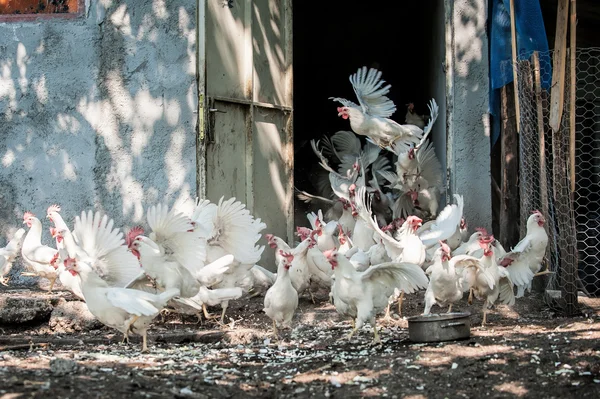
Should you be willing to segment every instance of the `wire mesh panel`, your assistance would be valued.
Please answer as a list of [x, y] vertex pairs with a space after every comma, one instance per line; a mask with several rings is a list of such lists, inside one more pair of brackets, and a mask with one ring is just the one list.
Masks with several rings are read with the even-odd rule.
[[567, 61], [564, 94], [556, 97], [563, 103], [559, 128], [555, 131], [550, 128], [552, 91], [558, 90], [559, 85], [552, 81], [552, 52], [535, 53], [526, 58], [522, 56], [516, 65], [518, 81], [520, 116], [519, 159], [519, 185], [521, 201], [521, 234], [525, 233], [526, 221], [532, 211], [538, 209], [546, 216], [549, 239], [547, 254], [548, 267], [552, 272], [546, 280], [546, 296], [550, 304], [571, 315], [578, 312], [577, 294], [581, 291], [590, 296], [600, 296], [600, 243], [598, 237], [600, 230], [600, 101], [596, 100], [600, 91], [600, 48], [586, 48], [576, 50], [576, 72], [575, 113], [571, 119], [571, 76]]

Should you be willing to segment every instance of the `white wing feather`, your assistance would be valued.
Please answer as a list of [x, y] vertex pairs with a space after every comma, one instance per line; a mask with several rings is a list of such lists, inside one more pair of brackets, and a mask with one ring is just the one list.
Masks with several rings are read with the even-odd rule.
[[261, 238], [260, 232], [268, 226], [259, 219], [255, 219], [246, 208], [245, 205], [238, 201], [233, 197], [225, 201], [223, 197], [220, 198], [214, 220], [214, 230], [209, 240], [209, 245], [217, 245], [224, 249], [226, 253], [232, 254], [237, 262], [244, 264], [254, 264], [258, 262], [264, 250], [264, 246], [255, 246], [256, 242]]
[[78, 240], [77, 245], [85, 252], [77, 254], [85, 256], [82, 260], [89, 264], [96, 273], [111, 286], [120, 287], [125, 287], [134, 280], [140, 277], [143, 273], [138, 260], [129, 250], [125, 244], [122, 233], [117, 228], [113, 228], [114, 222], [107, 215], [103, 215], [98, 211], [94, 213], [90, 210], [86, 214], [85, 210], [75, 220], [73, 234]]
[[463, 212], [464, 201], [462, 196], [458, 194], [453, 194], [456, 200], [456, 204], [449, 204], [441, 211], [436, 219], [436, 221], [429, 231], [422, 232], [419, 236], [425, 245], [429, 246], [433, 245], [439, 241], [444, 240], [452, 236], [456, 231], [460, 224], [462, 218]]

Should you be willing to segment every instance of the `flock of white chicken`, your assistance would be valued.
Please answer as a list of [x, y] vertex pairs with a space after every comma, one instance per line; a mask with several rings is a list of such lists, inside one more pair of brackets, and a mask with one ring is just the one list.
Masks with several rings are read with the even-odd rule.
[[[529, 217], [526, 235], [509, 253], [482, 228], [469, 234], [463, 215], [463, 196], [455, 195], [455, 202], [437, 212], [442, 185], [442, 168], [427, 137], [437, 116], [437, 104], [432, 99], [427, 125], [410, 104], [404, 125], [389, 119], [397, 107], [386, 95], [391, 87], [382, 80], [379, 70], [363, 68], [349, 78], [360, 104], [339, 98], [338, 115], [350, 120], [352, 131], [341, 131], [312, 145], [326, 174], [317, 183], [318, 194], [297, 193], [302, 200], [323, 204], [323, 209], [306, 215], [311, 227], [297, 227], [299, 240], [290, 246], [283, 238], [265, 233], [269, 246], [275, 250], [277, 269], [275, 274], [258, 265], [265, 247], [257, 245], [267, 227], [260, 219], [254, 218], [242, 203], [233, 198], [215, 203], [198, 199], [191, 215], [162, 204], [147, 208], [146, 227], [134, 227], [124, 234], [106, 214], [82, 211], [71, 227], [64, 222], [59, 205], [50, 205], [46, 217], [54, 224], [50, 229], [55, 245], [42, 244], [42, 222], [28, 211], [22, 217], [29, 230], [19, 229], [5, 248], [0, 249], [0, 282], [6, 285], [6, 276], [17, 256], [21, 255], [27, 274], [49, 279], [51, 291], [57, 278], [66, 289], [85, 301], [91, 313], [103, 323], [123, 333], [125, 341], [131, 332], [143, 336], [143, 350], [147, 350], [147, 329], [154, 318], [164, 309], [211, 318], [206, 307], [220, 305], [222, 323], [229, 302], [246, 296], [264, 295], [264, 311], [273, 321], [274, 333], [280, 326], [289, 327], [298, 305], [298, 297], [306, 292], [312, 297], [315, 289], [326, 288], [338, 313], [353, 320], [351, 336], [367, 322], [373, 327], [375, 342], [379, 341], [375, 318], [386, 308], [386, 317], [390, 318], [390, 304], [398, 300], [400, 313], [403, 295], [425, 290], [425, 316], [434, 304], [451, 307], [469, 291], [469, 304], [473, 297], [483, 301], [483, 321], [485, 325], [487, 310], [496, 302], [510, 305], [530, 287], [532, 279], [540, 271], [547, 244], [543, 215], [536, 211]], [[359, 136], [366, 136], [364, 145]]]

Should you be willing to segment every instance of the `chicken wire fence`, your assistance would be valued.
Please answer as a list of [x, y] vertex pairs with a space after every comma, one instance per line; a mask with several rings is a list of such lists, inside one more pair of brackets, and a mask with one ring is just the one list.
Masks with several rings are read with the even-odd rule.
[[[553, 52], [532, 53], [529, 57], [521, 56], [516, 65], [520, 117], [519, 148], [519, 178], [521, 237], [525, 232], [527, 219], [533, 210], [539, 209], [547, 219], [546, 225], [549, 239], [545, 261], [547, 268], [552, 272], [541, 280], [545, 286], [545, 298], [552, 307], [570, 315], [578, 313], [578, 294], [596, 297], [600, 295], [600, 243], [598, 238], [600, 230], [600, 99], [600, 48], [576, 48], [575, 98], [571, 99], [571, 77], [568, 52], [566, 67], [563, 106], [559, 129], [555, 132], [550, 126], [550, 119], [559, 112], [551, 113], [552, 91], [559, 86], [552, 83], [552, 66]], [[574, 100], [574, 120], [570, 109]]]

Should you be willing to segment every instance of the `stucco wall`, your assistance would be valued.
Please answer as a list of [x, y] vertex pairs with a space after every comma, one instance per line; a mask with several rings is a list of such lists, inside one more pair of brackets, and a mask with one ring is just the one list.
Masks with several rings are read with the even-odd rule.
[[[449, 194], [457, 193], [464, 196], [465, 203], [464, 214], [471, 230], [476, 227], [484, 227], [491, 231], [492, 214], [491, 209], [490, 145], [488, 115], [489, 70], [488, 55], [488, 37], [486, 32], [487, 0], [446, 0], [446, 10], [447, 26], [446, 43], [447, 49], [446, 66], [448, 70], [447, 97], [447, 134], [448, 138], [447, 155], [447, 165], [449, 169]], [[450, 196], [447, 201], [455, 201]]]
[[[116, 225], [128, 227], [145, 221], [145, 207], [158, 201], [184, 202], [190, 210], [195, 197], [196, 51], [196, 0], [92, 0], [87, 15], [77, 19], [0, 23], [0, 214], [0, 246], [21, 225], [23, 212], [30, 210], [42, 219], [45, 228], [51, 224], [45, 219], [46, 209], [51, 203], [59, 203], [68, 224], [83, 210], [93, 208], [102, 210], [115, 219]], [[43, 239], [50, 244], [50, 238], [46, 228]]]

